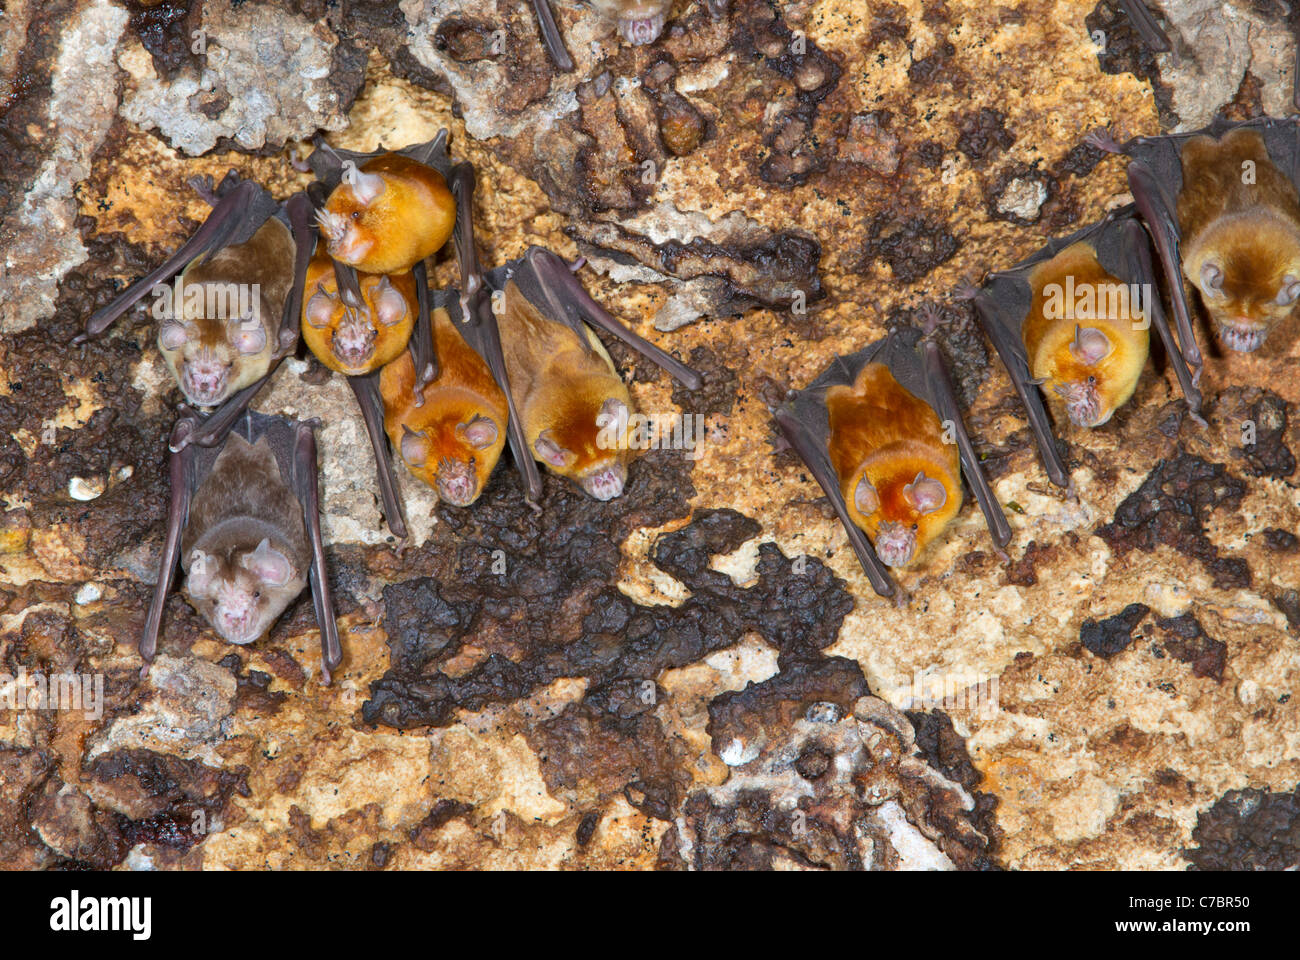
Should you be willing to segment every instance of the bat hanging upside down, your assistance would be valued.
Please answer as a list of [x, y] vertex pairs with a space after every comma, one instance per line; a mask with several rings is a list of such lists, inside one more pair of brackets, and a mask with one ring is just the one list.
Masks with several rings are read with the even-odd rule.
[[631, 451], [627, 436], [632, 409], [630, 394], [590, 324], [611, 333], [694, 390], [702, 384], [699, 374], [626, 328], [589, 296], [564, 260], [541, 247], [531, 247], [523, 257], [491, 272], [487, 279], [502, 303], [498, 315], [507, 381], [521, 421], [529, 464], [534, 456], [557, 474], [571, 479], [596, 500], [609, 500], [623, 493]]
[[[998, 549], [1010, 541], [1011, 531], [974, 452], [936, 344], [916, 328], [903, 328], [852, 355], [836, 358], [825, 372], [806, 389], [797, 391], [775, 412], [776, 422], [794, 450], [804, 460], [832, 504], [875, 591], [882, 596], [893, 596], [897, 589], [886, 567], [908, 567], [943, 531], [962, 507], [962, 470], [978, 499]], [[939, 322], [938, 311], [930, 305], [924, 310], [927, 333]]]
[[1161, 309], [1146, 234], [1128, 206], [1063, 239], [1054, 240], [1014, 268], [989, 274], [983, 289], [965, 288], [962, 295], [974, 300], [980, 322], [998, 352], [1026, 411], [1045, 467], [1053, 483], [1066, 488], [1070, 482], [1038, 390], [1060, 402], [1068, 419], [1078, 427], [1092, 428], [1105, 424], [1134, 393], [1149, 355], [1149, 325], [1158, 331], [1194, 417], [1199, 417], [1200, 394]]
[[[1282, 321], [1292, 316], [1300, 296], [1300, 159], [1295, 148], [1300, 118], [1283, 119], [1262, 118], [1235, 125], [1218, 119], [1203, 131], [1157, 137], [1140, 137], [1118, 147], [1105, 131], [1094, 131], [1087, 140], [1095, 146], [1132, 157], [1127, 173], [1135, 201], [1151, 231], [1170, 283], [1180, 340], [1192, 321], [1180, 274], [1198, 289], [1222, 346], [1241, 353], [1258, 350]], [[1199, 355], [1188, 354], [1188, 363], [1199, 368]]]
[[197, 415], [184, 415], [172, 430], [168, 526], [159, 574], [139, 648], [147, 669], [155, 654], [165, 604], [179, 563], [186, 577], [184, 588], [188, 600], [224, 641], [243, 646], [262, 637], [310, 580], [321, 637], [323, 678], [327, 683], [342, 657], [324, 557], [318, 503], [315, 421], [301, 422], [247, 411], [212, 448], [182, 442], [203, 424]]
[[[315, 239], [310, 228], [310, 203], [304, 194], [296, 194], [282, 208], [264, 188], [231, 172], [214, 191], [209, 178], [191, 180], [191, 185], [214, 207], [200, 229], [166, 261], [89, 318], [79, 342], [101, 335], [115, 320], [152, 291], [155, 295], [154, 314], [159, 316], [158, 345], [168, 367], [190, 405], [222, 409], [189, 439], [206, 445], [239, 416], [282, 359], [296, 347], [303, 281]], [[174, 289], [164, 285], [172, 276], [178, 277]]]

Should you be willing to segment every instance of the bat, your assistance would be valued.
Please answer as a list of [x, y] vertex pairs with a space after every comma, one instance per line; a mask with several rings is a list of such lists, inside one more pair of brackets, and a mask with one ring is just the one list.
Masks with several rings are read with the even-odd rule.
[[703, 383], [698, 373], [634, 333], [609, 314], [585, 291], [568, 263], [550, 251], [534, 246], [521, 258], [488, 273], [500, 329], [507, 392], [519, 413], [514, 419], [523, 429], [510, 438], [517, 465], [524, 473], [525, 489], [541, 489], [532, 460], [538, 459], [555, 473], [570, 478], [592, 497], [605, 501], [623, 493], [630, 451], [626, 432], [632, 413], [630, 395], [593, 327], [604, 329], [661, 367], [693, 391]]
[[[212, 205], [212, 211], [194, 235], [159, 266], [89, 318], [76, 344], [101, 335], [113, 322], [152, 291], [157, 291], [153, 312], [160, 321], [157, 343], [168, 367], [189, 403], [200, 408], [223, 408], [189, 439], [207, 444], [240, 415], [283, 358], [297, 346], [303, 280], [315, 240], [311, 227], [309, 200], [301, 192], [281, 206], [259, 184], [241, 178], [232, 170], [214, 191], [209, 178], [193, 178], [189, 184]], [[161, 285], [178, 276], [175, 290]]]
[[1263, 118], [1235, 124], [1218, 119], [1202, 131], [1155, 137], [1138, 137], [1119, 147], [1105, 131], [1094, 131], [1087, 139], [1095, 147], [1129, 155], [1128, 180], [1137, 206], [1152, 235], [1171, 288], [1174, 313], [1187, 362], [1197, 378], [1202, 360], [1192, 337], [1191, 317], [1182, 276], [1197, 288], [1220, 343], [1229, 350], [1251, 352], [1260, 348], [1276, 325], [1291, 315], [1300, 296], [1300, 202], [1296, 187], [1300, 174], [1300, 119]]
[[317, 487], [316, 420], [299, 421], [247, 411], [211, 447], [183, 441], [204, 425], [200, 415], [187, 411], [174, 426], [171, 442], [168, 524], [158, 577], [139, 647], [145, 675], [156, 651], [165, 602], [175, 580], [178, 562], [185, 576], [185, 597], [226, 642], [243, 645], [259, 639], [310, 581], [322, 645], [322, 672], [326, 684], [342, 658], [321, 535]]
[[615, 23], [620, 34], [627, 43], [634, 46], [653, 43], [661, 34], [671, 6], [671, 0], [591, 0], [591, 4], [601, 16]]
[[924, 330], [905, 326], [851, 355], [837, 357], [810, 386], [790, 394], [774, 413], [781, 432], [812, 473], [830, 501], [874, 590], [881, 596], [894, 597], [897, 589], [888, 568], [909, 566], [944, 529], [962, 507], [962, 473], [973, 490], [999, 552], [1011, 539], [1011, 530], [975, 455], [938, 347], [930, 335], [940, 321], [933, 304], [923, 308]]
[[393, 275], [362, 273], [357, 276], [362, 302], [360, 307], [349, 306], [341, 296], [332, 259], [323, 250], [317, 252], [309, 265], [305, 279], [302, 336], [315, 356], [330, 369], [352, 377], [367, 374], [396, 359], [409, 344], [418, 312], [418, 302], [415, 278], [410, 270]]
[[[442, 247], [449, 237], [453, 240], [462, 279], [461, 315], [473, 319], [467, 325], [480, 335], [482, 348], [500, 353], [495, 321], [484, 301], [485, 291], [474, 239], [472, 213], [475, 174], [469, 162], [452, 163], [446, 148], [448, 133], [443, 129], [432, 140], [394, 152], [366, 154], [334, 149], [317, 138], [318, 149], [307, 159], [329, 195], [317, 208], [327, 255], [333, 260], [337, 294], [345, 306], [357, 311], [366, 305], [359, 271], [388, 274], [394, 288], [401, 285], [390, 273], [409, 270], [414, 281], [417, 306], [414, 331], [409, 338], [414, 375], [411, 382], [411, 401], [416, 407], [424, 403], [424, 390], [441, 372], [430, 320], [431, 300], [424, 259]], [[407, 531], [392, 466], [385, 447], [384, 408], [377, 371], [350, 377], [375, 454], [381, 499], [391, 532], [402, 539]], [[504, 364], [497, 365], [504, 378]]]
[[[505, 446], [509, 413], [505, 392], [495, 379], [487, 363], [461, 332], [467, 327], [460, 310], [458, 291], [435, 293], [432, 312], [432, 332], [441, 361], [439, 376], [422, 389], [421, 404], [413, 401], [414, 362], [407, 351], [381, 370], [379, 385], [387, 437], [412, 474], [434, 488], [442, 500], [456, 506], [468, 506], [478, 499]], [[482, 341], [469, 330], [470, 339]]]
[[1059, 399], [1069, 420], [1078, 427], [1100, 427], [1133, 395], [1149, 353], [1149, 327], [1154, 325], [1164, 344], [1192, 415], [1199, 419], [1200, 394], [1163, 313], [1155, 282], [1147, 236], [1130, 206], [1110, 213], [1101, 221], [1064, 238], [1056, 239], [1011, 269], [989, 274], [982, 289], [966, 288], [962, 293], [974, 302], [981, 325], [998, 352], [1025, 409], [1045, 469], [1054, 485], [1068, 487], [1069, 474], [1057, 449], [1042, 394]]

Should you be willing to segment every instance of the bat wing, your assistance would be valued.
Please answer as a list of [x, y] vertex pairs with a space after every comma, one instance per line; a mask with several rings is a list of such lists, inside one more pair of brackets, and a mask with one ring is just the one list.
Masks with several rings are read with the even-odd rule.
[[225, 247], [246, 242], [280, 208], [267, 191], [256, 183], [229, 175], [218, 190], [216, 204], [200, 228], [158, 267], [129, 287], [112, 302], [96, 311], [86, 322], [85, 332], [76, 339], [78, 343], [99, 335], [120, 316], [142, 299], [159, 283], [167, 280], [184, 269], [195, 258], [208, 256]]
[[371, 152], [359, 152], [334, 147], [328, 144], [322, 135], [317, 134], [313, 141], [316, 148], [307, 159], [307, 164], [328, 191], [332, 191], [341, 179], [345, 164], [349, 162], [359, 166], [372, 159], [393, 152], [403, 155], [439, 170], [445, 177], [449, 174], [452, 164], [447, 149], [449, 134], [444, 128], [430, 140], [393, 151], [383, 149]]
[[980, 324], [1000, 357], [1024, 409], [1043, 465], [1052, 483], [1063, 488], [1069, 486], [1069, 475], [1058, 451], [1050, 420], [1040, 392], [1033, 381], [1021, 330], [1032, 303], [1032, 293], [1026, 278], [1026, 268], [1018, 267], [1009, 271], [990, 275], [984, 286], [974, 293], [973, 299]]
[[840, 488], [839, 479], [831, 463], [828, 450], [829, 426], [825, 397], [826, 389], [838, 383], [851, 383], [853, 378], [846, 375], [847, 368], [842, 358], [836, 358], [829, 369], [805, 390], [792, 392], [789, 399], [776, 410], [775, 417], [779, 429], [810, 471], [830, 502], [869, 581], [878, 596], [893, 597], [898, 590], [887, 569], [877, 556], [865, 534], [851, 519]]
[[565, 47], [548, 0], [532, 0], [539, 24], [539, 32], [549, 55], [556, 68], [563, 72], [571, 72], [574, 68], [574, 64]]
[[322, 656], [322, 674], [324, 683], [330, 683], [332, 673], [341, 663], [342, 653], [321, 533], [318, 491], [318, 467], [316, 451], [315, 432], [320, 420], [313, 419], [309, 421], [286, 423], [293, 431], [293, 460], [290, 474], [292, 487], [302, 507], [304, 524], [311, 556], [310, 580], [315, 613], [320, 633]]
[[372, 447], [375, 459], [382, 506], [388, 526], [394, 536], [403, 539], [407, 536], [403, 505], [397, 490], [397, 483], [387, 445], [387, 439], [384, 429], [384, 413], [382, 397], [379, 386], [380, 371], [376, 371], [367, 375], [346, 377], [356, 397]]
[[506, 397], [508, 412], [507, 439], [529, 503], [534, 505], [539, 501], [542, 490], [542, 479], [524, 433], [522, 421], [516, 409], [503, 356], [498, 325], [489, 298], [480, 294], [471, 301], [457, 290], [439, 291], [434, 296], [433, 307], [446, 309], [451, 319], [466, 341], [486, 363], [493, 378]]
[[925, 402], [935, 411], [946, 429], [951, 429], [957, 446], [964, 475], [980, 506], [993, 539], [1000, 549], [1010, 541], [1011, 530], [1003, 512], [984, 474], [966, 427], [942, 356], [934, 340], [912, 326], [896, 330], [879, 343], [855, 355], [850, 365], [856, 374], [866, 362], [880, 362], [886, 365], [900, 385]]
[[1203, 424], [1199, 411], [1202, 398], [1184, 354], [1169, 325], [1158, 293], [1148, 234], [1134, 215], [1135, 208], [1131, 205], [1112, 212], [1092, 230], [1092, 242], [1099, 263], [1105, 271], [1133, 288], [1141, 290], [1141, 304], [1146, 308], [1150, 322], [1160, 337], [1179, 383], [1192, 416]]
[[544, 316], [566, 324], [586, 343], [587, 324], [601, 329], [614, 336], [666, 371], [690, 390], [698, 389], [703, 384], [700, 374], [630, 330], [610, 314], [586, 292], [570, 267], [561, 257], [541, 247], [532, 246], [523, 258], [493, 272], [488, 278], [495, 288], [504, 289], [505, 279], [513, 279], [520, 291]]

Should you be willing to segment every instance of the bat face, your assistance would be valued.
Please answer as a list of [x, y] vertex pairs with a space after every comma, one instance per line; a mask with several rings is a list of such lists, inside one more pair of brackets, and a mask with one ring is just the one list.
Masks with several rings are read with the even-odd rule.
[[850, 386], [836, 385], [825, 392], [829, 426], [828, 450], [851, 520], [868, 535], [880, 560], [891, 567], [907, 567], [930, 541], [937, 537], [961, 508], [960, 458], [955, 444], [943, 442], [943, 426], [933, 408], [903, 388], [884, 363], [867, 363]]
[[1294, 184], [1273, 164], [1261, 135], [1253, 129], [1230, 129], [1219, 141], [1204, 135], [1191, 138], [1182, 149], [1183, 188], [1178, 198], [1178, 217], [1184, 241], [1182, 269], [1188, 280], [1198, 289], [1221, 342], [1229, 349], [1248, 353], [1261, 347], [1273, 326], [1290, 315], [1300, 294], [1300, 202]]
[[486, 363], [467, 345], [443, 308], [432, 311], [436, 348], [440, 361], [438, 377], [423, 388], [423, 405], [414, 404], [414, 366], [410, 353], [404, 351], [381, 372], [380, 388], [385, 410], [385, 432], [412, 474], [434, 488], [442, 500], [455, 506], [469, 506], [478, 499], [505, 446], [508, 411], [505, 396], [492, 378]]
[[186, 559], [187, 576], [185, 590], [192, 603], [219, 635], [228, 642], [241, 645], [253, 642], [264, 634], [306, 585], [306, 571], [295, 568], [284, 545], [273, 546], [267, 537], [251, 546], [246, 542], [231, 543], [215, 554], [193, 549]]
[[409, 341], [418, 311], [414, 279], [410, 272], [393, 275], [358, 274], [363, 304], [359, 310], [348, 307], [340, 297], [332, 263], [324, 253], [317, 253], [307, 270], [301, 328], [303, 336], [312, 352], [329, 368], [346, 375], [364, 375], [391, 361], [403, 351]]
[[214, 407], [235, 393], [265, 375], [274, 355], [282, 310], [291, 285], [294, 245], [288, 229], [278, 220], [268, 220], [247, 243], [222, 249], [205, 262], [194, 261], [181, 273], [178, 298], [173, 301], [171, 315], [160, 323], [157, 343], [166, 363], [188, 401], [200, 407]]
[[1149, 352], [1149, 331], [1133, 290], [1102, 269], [1093, 248], [1081, 240], [1031, 270], [1028, 281], [1033, 292], [1033, 303], [1021, 329], [1031, 374], [1047, 396], [1060, 398], [1072, 423], [1084, 427], [1096, 427], [1108, 421], [1116, 409], [1132, 396]]
[[1233, 351], [1252, 352], [1262, 346], [1272, 328], [1292, 314], [1300, 294], [1300, 229], [1274, 215], [1260, 214], [1252, 220], [1223, 218], [1202, 235], [1199, 242], [1190, 246], [1182, 264], [1187, 277], [1198, 290], [1222, 344]]
[[593, 0], [593, 6], [605, 17], [616, 22], [620, 34], [629, 45], [641, 45], [653, 43], [661, 34], [671, 6], [671, 0]]
[[611, 374], [607, 377], [593, 377], [567, 384], [568, 395], [555, 407], [529, 409], [525, 414], [525, 433], [538, 459], [556, 473], [575, 481], [588, 495], [603, 502], [620, 496], [626, 483], [630, 448], [627, 439], [631, 407], [630, 398], [622, 380]]
[[278, 463], [265, 438], [252, 445], [233, 433], [215, 460], [211, 471], [196, 492], [182, 543], [181, 564], [186, 574], [185, 591], [191, 602], [223, 639], [234, 644], [247, 644], [261, 637], [306, 584], [310, 561], [300, 503], [281, 475]]
[[442, 247], [450, 236], [455, 218], [455, 202], [444, 178], [437, 170], [398, 154], [387, 154], [364, 163], [360, 168], [349, 165], [317, 217], [331, 257], [365, 272], [389, 274], [404, 272]]

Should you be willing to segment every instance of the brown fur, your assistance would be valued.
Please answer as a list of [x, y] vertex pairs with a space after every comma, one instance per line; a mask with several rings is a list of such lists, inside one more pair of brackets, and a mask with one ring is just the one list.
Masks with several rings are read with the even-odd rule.
[[[826, 394], [830, 431], [828, 449], [851, 519], [874, 540], [879, 523], [887, 521], [917, 526], [916, 555], [945, 528], [961, 507], [960, 462], [956, 445], [942, 442], [943, 427], [934, 409], [902, 387], [883, 363], [869, 363], [862, 368], [852, 386], [833, 386]], [[948, 499], [942, 508], [927, 515], [920, 515], [903, 496], [903, 487], [913, 481], [919, 471], [943, 483]], [[864, 471], [880, 497], [880, 509], [865, 517], [855, 507], [854, 492]]]
[[588, 330], [584, 341], [567, 325], [547, 319], [534, 308], [512, 282], [507, 285], [505, 307], [498, 319], [508, 377], [530, 450], [545, 430], [558, 446], [574, 454], [569, 464], [562, 469], [546, 464], [552, 470], [578, 482], [595, 471], [615, 465], [625, 471], [631, 452], [624, 441], [617, 449], [602, 449], [597, 441], [600, 429], [595, 421], [607, 399], [622, 401], [630, 416], [634, 411], [627, 389], [600, 341]]

